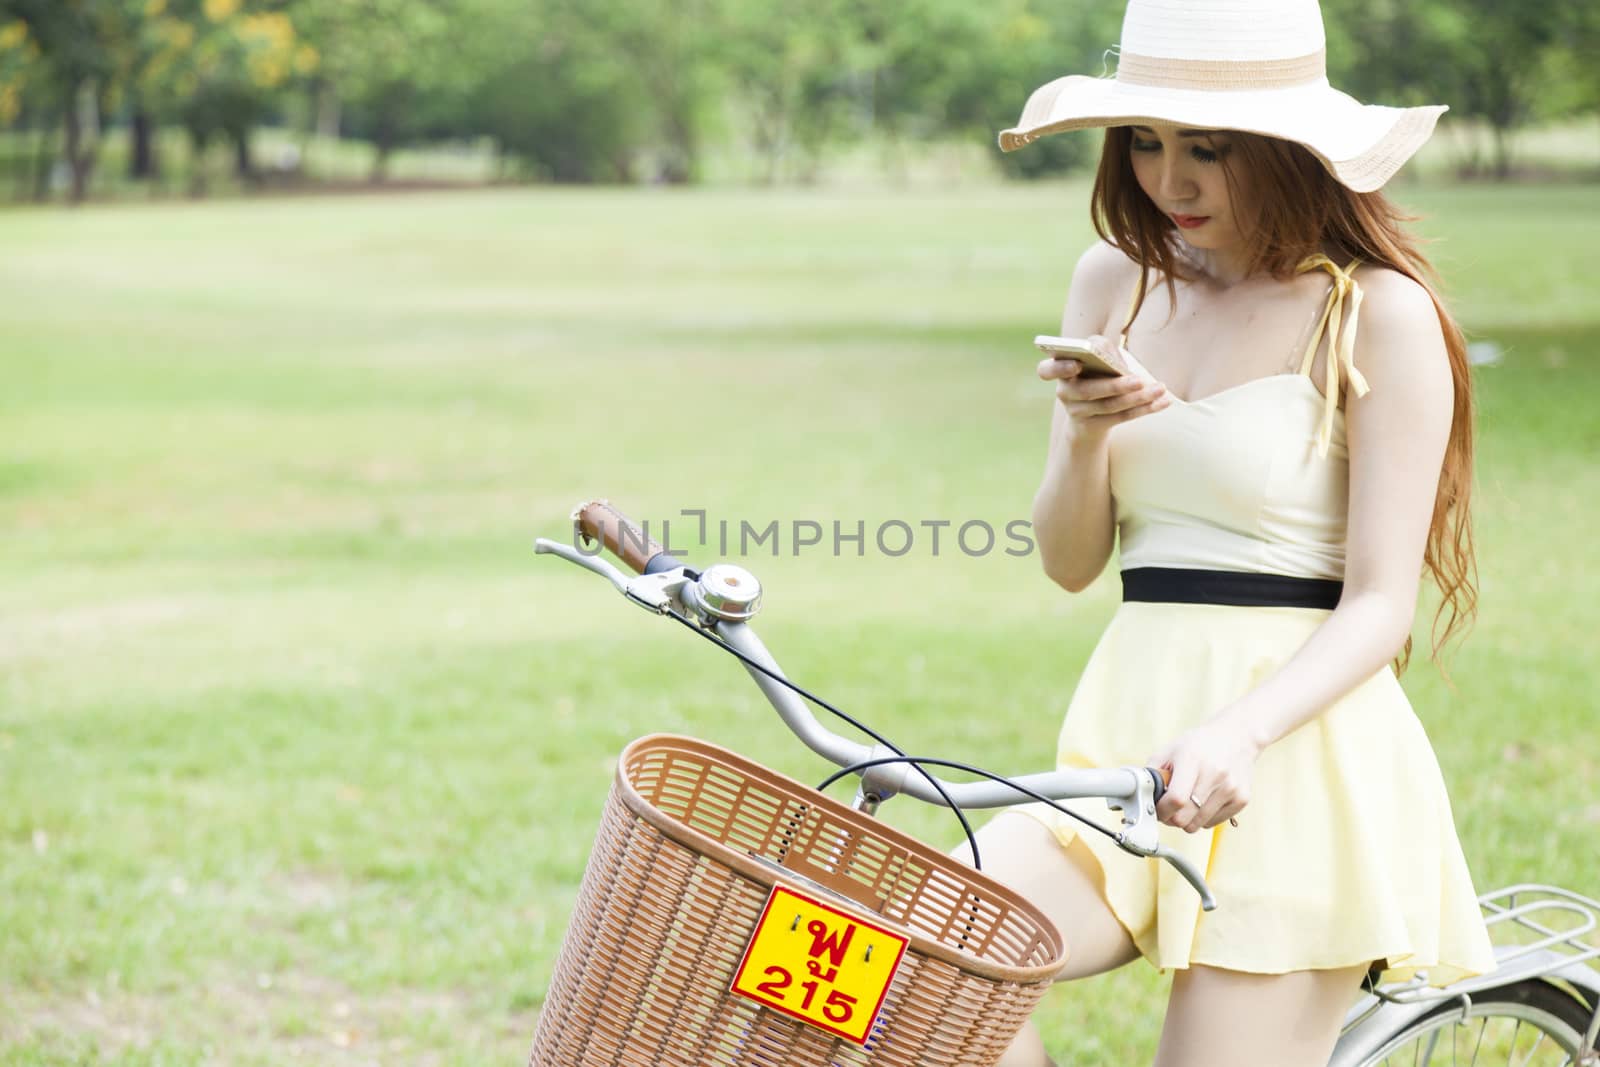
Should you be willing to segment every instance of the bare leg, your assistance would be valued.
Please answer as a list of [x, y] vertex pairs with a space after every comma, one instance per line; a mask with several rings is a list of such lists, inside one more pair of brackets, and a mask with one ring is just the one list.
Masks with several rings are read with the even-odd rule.
[[1365, 964], [1338, 970], [1311, 970], [1279, 975], [1254, 974], [1197, 965], [1175, 973], [1155, 1067], [1318, 1067], [1327, 1063], [1337, 1040], [1340, 1026], [1356, 996], [1367, 969]]
[[[1085, 845], [1075, 839], [1064, 850], [1055, 836], [1035, 819], [1018, 813], [1003, 813], [977, 831], [986, 874], [1019, 893], [1046, 913], [1064, 936], [1070, 955], [1057, 980], [1091, 976], [1119, 967], [1140, 956], [1135, 943], [1104, 901], [1098, 864]], [[998, 1067], [1053, 1067], [1036, 1027], [1030, 1021], [1001, 1060]], [[970, 850], [964, 842], [953, 854], [970, 864]]]

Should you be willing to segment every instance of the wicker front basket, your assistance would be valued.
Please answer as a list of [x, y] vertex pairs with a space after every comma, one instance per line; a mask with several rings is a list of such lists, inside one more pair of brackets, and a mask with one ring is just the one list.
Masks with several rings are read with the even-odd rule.
[[[1008, 1046], [1066, 958], [1059, 931], [1036, 907], [972, 869], [803, 785], [706, 742], [657, 734], [625, 748], [534, 1037], [531, 1067], [765, 1065], [769, 1067], [923, 1067], [994, 1064]], [[840, 902], [911, 938], [868, 1045], [853, 1044], [728, 992], [774, 882]]]

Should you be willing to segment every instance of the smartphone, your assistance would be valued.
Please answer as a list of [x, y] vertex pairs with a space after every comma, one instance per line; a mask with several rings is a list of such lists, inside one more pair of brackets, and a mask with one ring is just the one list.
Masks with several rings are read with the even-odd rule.
[[1121, 365], [1122, 360], [1110, 361], [1092, 348], [1085, 339], [1047, 335], [1039, 335], [1034, 340], [1034, 344], [1043, 351], [1051, 354], [1056, 358], [1068, 358], [1079, 361], [1082, 366], [1080, 375], [1084, 377], [1115, 377], [1133, 373], [1126, 367]]

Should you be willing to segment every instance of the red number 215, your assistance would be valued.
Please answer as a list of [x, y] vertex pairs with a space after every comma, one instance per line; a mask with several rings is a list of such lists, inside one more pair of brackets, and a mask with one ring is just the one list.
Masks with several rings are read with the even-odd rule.
[[[825, 1018], [837, 1024], [845, 1024], [852, 1016], [858, 999], [834, 989], [824, 998], [822, 1013]], [[793, 977], [786, 969], [778, 966], [770, 966], [764, 969], [763, 974], [769, 976], [769, 980], [758, 984], [756, 988], [758, 992], [779, 1001], [785, 1000], [784, 991], [793, 984]], [[801, 1010], [810, 1010], [814, 999], [819, 989], [819, 983], [809, 980], [800, 986], [805, 992], [800, 1005]]]

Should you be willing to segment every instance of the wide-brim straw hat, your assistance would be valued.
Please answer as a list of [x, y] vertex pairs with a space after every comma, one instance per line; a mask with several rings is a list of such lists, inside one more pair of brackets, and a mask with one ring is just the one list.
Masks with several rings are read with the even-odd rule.
[[1046, 135], [1076, 129], [1161, 122], [1196, 128], [1245, 131], [1296, 142], [1310, 150], [1342, 184], [1359, 193], [1379, 189], [1427, 140], [1445, 106], [1397, 108], [1363, 104], [1328, 84], [1324, 28], [1318, 0], [1130, 0], [1125, 15], [1114, 77], [1064, 76], [1033, 91], [1016, 126], [1000, 133], [1000, 148], [1010, 152]]

